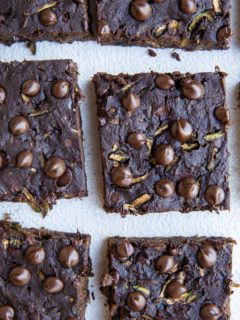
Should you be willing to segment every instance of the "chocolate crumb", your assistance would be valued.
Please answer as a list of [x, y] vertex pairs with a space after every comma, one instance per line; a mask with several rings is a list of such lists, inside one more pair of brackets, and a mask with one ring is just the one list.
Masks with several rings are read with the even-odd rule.
[[157, 55], [157, 54], [154, 50], [150, 49], [148, 49], [148, 52], [149, 56], [154, 57], [158, 56]]
[[180, 55], [176, 52], [172, 52], [171, 56], [173, 56], [171, 57], [177, 60], [177, 61], [181, 61], [181, 59]]

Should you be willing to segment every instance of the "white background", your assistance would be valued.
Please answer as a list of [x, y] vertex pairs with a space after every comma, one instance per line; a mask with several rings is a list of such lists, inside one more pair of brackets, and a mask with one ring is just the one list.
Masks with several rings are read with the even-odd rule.
[[[0, 203], [0, 209], [1, 218], [6, 213], [10, 213], [13, 220], [20, 222], [24, 227], [44, 227], [55, 230], [73, 232], [78, 228], [80, 232], [92, 234], [92, 240], [91, 253], [95, 277], [91, 280], [90, 291], [94, 291], [96, 299], [87, 306], [86, 320], [105, 320], [110, 319], [108, 309], [104, 304], [105, 300], [99, 291], [99, 280], [101, 275], [106, 268], [106, 254], [105, 239], [110, 236], [120, 235], [125, 236], [192, 236], [196, 235], [213, 236], [231, 236], [239, 242], [234, 251], [234, 281], [240, 282], [240, 192], [240, 110], [237, 99], [240, 79], [240, 0], [232, 0], [232, 26], [234, 37], [230, 51], [196, 52], [186, 52], [179, 50], [182, 61], [178, 62], [171, 57], [171, 49], [157, 50], [157, 57], [149, 57], [146, 48], [128, 47], [130, 48], [107, 46], [103, 47], [93, 42], [76, 42], [72, 44], [58, 44], [45, 42], [37, 44], [37, 53], [34, 57], [24, 44], [16, 44], [10, 47], [0, 46], [0, 61], [6, 61], [17, 60], [22, 61], [23, 59], [32, 60], [57, 59], [70, 58], [78, 63], [80, 74], [79, 83], [86, 98], [81, 108], [83, 124], [84, 143], [89, 195], [86, 199], [60, 200], [58, 203], [45, 219], [25, 204], [18, 204]], [[96, 72], [104, 71], [112, 74], [146, 72], [153, 70], [159, 72], [171, 72], [177, 70], [184, 72], [192, 72], [213, 71], [216, 65], [229, 74], [227, 81], [228, 105], [231, 111], [232, 123], [229, 133], [230, 167], [231, 203], [231, 211], [218, 214], [207, 212], [197, 212], [183, 215], [179, 213], [156, 214], [150, 214], [143, 216], [129, 216], [124, 219], [116, 214], [106, 214], [103, 209], [101, 166], [94, 91], [90, 80]], [[232, 299], [232, 320], [239, 320], [240, 298], [240, 289], [235, 289]]]

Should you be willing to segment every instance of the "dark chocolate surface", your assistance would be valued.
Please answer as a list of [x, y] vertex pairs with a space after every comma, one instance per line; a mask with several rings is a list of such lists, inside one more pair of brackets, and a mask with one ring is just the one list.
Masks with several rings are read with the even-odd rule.
[[[89, 256], [90, 236], [77, 233], [66, 233], [54, 232], [43, 229], [38, 230], [34, 229], [23, 229], [17, 224], [11, 224], [5, 221], [0, 221], [0, 277], [1, 281], [0, 286], [0, 310], [1, 316], [3, 306], [10, 306], [14, 311], [14, 319], [19, 320], [34, 320], [38, 319], [47, 320], [65, 320], [76, 317], [73, 319], [84, 320], [85, 309], [88, 296], [88, 276], [91, 275], [91, 262]], [[25, 268], [30, 274], [30, 281], [25, 285], [21, 286], [14, 284], [11, 280], [11, 273], [14, 268], [19, 266]], [[78, 259], [73, 267], [67, 268], [60, 263], [60, 251], [67, 247], [77, 251], [78, 255]], [[33, 248], [37, 246], [41, 247], [45, 254], [44, 260], [37, 264], [33, 264], [34, 259], [29, 260], [28, 256], [29, 248]], [[63, 284], [63, 288], [59, 292], [53, 293], [48, 292], [50, 286], [46, 289], [46, 280], [50, 277], [56, 277]]]
[[[139, 45], [142, 46], [183, 48], [190, 50], [201, 49], [228, 49], [231, 32], [229, 25], [230, 5], [230, 0], [215, 1], [209, 0], [169, 0], [145, 2], [141, 0], [136, 0], [132, 1], [126, 0], [117, 0], [113, 1], [109, 0], [97, 0], [98, 18], [98, 41], [103, 44]], [[135, 6], [135, 11], [132, 10], [132, 6]]]
[[[181, 74], [177, 72], [171, 75], [160, 75], [156, 73], [112, 76], [102, 73], [95, 75], [94, 82], [96, 90], [101, 141], [105, 196], [105, 208], [107, 212], [134, 213], [160, 212], [173, 210], [185, 212], [196, 210], [214, 210], [229, 209], [228, 157], [226, 128], [229, 114], [226, 105], [224, 83], [225, 74], [219, 73]], [[188, 122], [192, 131], [190, 137], [185, 142], [174, 139], [174, 126], [180, 118]], [[165, 197], [158, 193], [158, 182], [163, 179], [169, 179], [173, 184], [173, 193]], [[158, 146], [163, 144], [171, 146], [163, 163], [157, 163], [157, 159], [161, 159], [161, 153], [157, 158]], [[141, 133], [143, 138], [137, 146], [129, 142], [129, 138], [132, 133]], [[158, 76], [169, 79], [162, 82], [157, 80]], [[119, 168], [125, 172], [118, 172]], [[164, 90], [158, 87], [165, 86]]]
[[[225, 238], [122, 238], [117, 237], [108, 239], [109, 273], [103, 277], [103, 290], [107, 295], [109, 302], [112, 319], [133, 319], [138, 320], [147, 319], [170, 320], [176, 319], [181, 320], [204, 320], [209, 318], [203, 318], [203, 308], [209, 306], [217, 310], [215, 320], [230, 320], [230, 312], [229, 299], [231, 292], [232, 248], [234, 240]], [[201, 256], [207, 248], [211, 248], [214, 254], [205, 257]], [[133, 304], [134, 300], [129, 299], [133, 292], [141, 297]], [[162, 263], [164, 255], [168, 260], [168, 264]], [[209, 265], [201, 266], [207, 261]], [[158, 265], [166, 267], [162, 270]], [[142, 309], [138, 311], [133, 311], [137, 308]], [[169, 264], [169, 259], [174, 262]]]
[[[35, 41], [44, 40], [64, 42], [71, 42], [74, 40], [81, 40], [91, 38], [88, 13], [88, 2], [85, 0], [68, 0], [60, 1], [38, 0], [31, 1], [25, 0], [18, 1], [14, 0], [0, 0], [0, 41], [6, 44], [10, 44], [14, 42], [26, 40]], [[41, 18], [41, 14], [47, 10], [51, 12], [50, 18]]]
[[[14, 201], [27, 202], [36, 210], [45, 214], [59, 198], [86, 197], [87, 192], [82, 141], [80, 110], [80, 102], [83, 98], [80, 90], [77, 85], [77, 65], [70, 60], [60, 60], [58, 61], [28, 62], [20, 63], [16, 62], [0, 64], [0, 71], [1, 75], [0, 86], [6, 92], [6, 98], [0, 106], [0, 150], [6, 157], [5, 163], [0, 166], [0, 201]], [[22, 116], [28, 124], [28, 129], [24, 134], [14, 123], [15, 116]], [[23, 82], [33, 79], [37, 83], [24, 90]], [[19, 158], [19, 152], [28, 151], [32, 157], [32, 164], [28, 157]], [[67, 94], [62, 98], [57, 98], [56, 95]], [[22, 92], [30, 94], [34, 93], [34, 96], [26, 96]], [[22, 134], [16, 135], [18, 128]], [[67, 82], [56, 82], [60, 80]], [[25, 166], [27, 161], [29, 165]]]

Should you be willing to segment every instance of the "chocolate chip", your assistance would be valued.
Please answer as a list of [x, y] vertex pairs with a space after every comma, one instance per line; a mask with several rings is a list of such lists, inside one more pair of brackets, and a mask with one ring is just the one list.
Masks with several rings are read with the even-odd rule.
[[157, 55], [157, 54], [154, 50], [150, 49], [148, 49], [148, 52], [149, 56], [154, 57], [158, 56]]
[[18, 266], [19, 267], [14, 268], [10, 273], [9, 279], [15, 286], [19, 286], [19, 287], [27, 285], [30, 281], [31, 279], [31, 275], [29, 271], [26, 268]]
[[131, 172], [129, 168], [121, 166], [117, 167], [116, 167], [111, 170], [111, 175], [112, 181], [116, 186], [123, 187], [129, 187], [132, 183], [133, 177]]
[[127, 303], [130, 309], [134, 310], [132, 311], [138, 312], [145, 308], [146, 302], [146, 300], [144, 296], [139, 292], [133, 292], [128, 294]]
[[205, 197], [207, 201], [210, 205], [219, 205], [223, 202], [225, 198], [225, 194], [224, 190], [220, 187], [215, 185], [209, 186], [206, 192]]
[[179, 4], [180, 8], [180, 10], [186, 14], [194, 14], [197, 10], [196, 1], [194, 0], [180, 0]]
[[152, 9], [150, 5], [147, 1], [143, 0], [134, 0], [131, 2], [130, 9], [132, 17], [139, 21], [144, 21], [148, 19], [151, 15], [152, 13]]
[[164, 165], [170, 165], [173, 161], [175, 156], [174, 151], [171, 145], [165, 144], [160, 144], [156, 149], [154, 153], [154, 156], [156, 160], [157, 164]]
[[230, 114], [228, 109], [224, 107], [219, 107], [215, 109], [215, 115], [217, 119], [221, 122], [226, 125], [229, 124], [230, 120]]
[[49, 158], [46, 162], [44, 166], [44, 171], [47, 177], [54, 179], [56, 179], [62, 176], [64, 173], [66, 169], [66, 166], [64, 160], [60, 159], [62, 158], [56, 157], [54, 157], [56, 156]]
[[204, 86], [199, 82], [201, 81], [188, 79], [189, 80], [184, 80], [182, 83], [182, 92], [185, 97], [191, 100], [195, 100], [200, 99], [204, 96], [205, 92]]
[[218, 307], [214, 304], [205, 304], [200, 310], [200, 316], [202, 320], [218, 320], [220, 318], [221, 314], [221, 313]]
[[6, 92], [4, 88], [2, 87], [0, 87], [0, 104], [3, 104], [5, 102], [6, 98]]
[[0, 170], [6, 168], [6, 167], [8, 163], [7, 155], [4, 151], [0, 151]]
[[168, 255], [164, 255], [159, 258], [158, 259], [156, 263], [156, 269], [160, 272], [158, 273], [164, 274], [162, 273], [167, 273], [171, 272], [175, 265], [173, 257]]
[[28, 80], [24, 82], [22, 86], [22, 93], [27, 96], [29, 97], [33, 97], [37, 95], [40, 91], [40, 87], [41, 89], [39, 82], [35, 80]]
[[44, 282], [44, 288], [46, 292], [51, 293], [57, 293], [63, 290], [64, 286], [63, 282], [59, 279], [53, 276], [49, 276]]
[[192, 178], [183, 178], [178, 185], [178, 192], [180, 196], [186, 199], [195, 199], [198, 195], [200, 187], [198, 182], [196, 181]]
[[200, 247], [197, 254], [197, 258], [199, 265], [203, 268], [209, 268], [213, 267], [216, 263], [217, 259], [217, 254], [213, 247], [212, 246], [208, 244], [204, 244], [201, 248]]
[[47, 26], [45, 27], [54, 26], [57, 22], [57, 15], [52, 10], [48, 9], [41, 11], [39, 18], [40, 22], [45, 26]]
[[0, 307], [0, 320], [13, 320], [14, 318], [14, 310], [11, 306], [7, 305], [5, 305]]
[[174, 194], [175, 188], [174, 184], [171, 180], [167, 179], [161, 179], [156, 185], [155, 189], [157, 194], [162, 197], [166, 198], [172, 196], [173, 192]]
[[33, 155], [32, 152], [28, 151], [23, 151], [19, 153], [16, 158], [16, 165], [17, 167], [22, 169], [26, 169], [32, 166], [33, 159]]
[[193, 133], [193, 129], [191, 124], [187, 121], [183, 119], [179, 119], [174, 122], [173, 123], [171, 126], [171, 134], [174, 139], [179, 141], [181, 142], [185, 142], [191, 139]]
[[77, 250], [71, 246], [67, 246], [69, 247], [62, 248], [59, 253], [59, 255], [58, 257], [60, 262], [63, 267], [68, 268], [72, 268], [78, 264], [79, 260], [79, 254]]
[[69, 83], [67, 81], [61, 80], [59, 80], [55, 82], [52, 87], [52, 93], [54, 97], [61, 99], [65, 98], [69, 95], [70, 87]]
[[126, 239], [125, 239], [117, 242], [115, 250], [116, 254], [117, 257], [121, 259], [127, 259], [134, 254], [134, 248], [130, 242]]
[[171, 280], [166, 287], [165, 292], [166, 296], [169, 298], [173, 299], [177, 299], [181, 298], [183, 294], [187, 292], [187, 290], [180, 282], [176, 280]]
[[19, 136], [24, 134], [28, 131], [29, 127], [29, 123], [25, 117], [21, 116], [14, 116], [10, 121], [9, 127], [12, 134], [16, 136]]
[[135, 132], [137, 133], [132, 133], [128, 136], [127, 141], [130, 146], [136, 149], [139, 149], [140, 148], [145, 144], [146, 140], [145, 136], [141, 133], [139, 132]]
[[221, 28], [220, 28], [217, 34], [217, 40], [220, 41], [228, 41], [232, 35], [232, 32], [230, 27], [229, 26], [225, 26]]
[[167, 74], [160, 74], [158, 75], [157, 76], [155, 82], [156, 82], [156, 86], [161, 89], [164, 90], [168, 90], [176, 85], [175, 84], [175, 83], [171, 76]]
[[130, 92], [123, 98], [122, 103], [125, 109], [127, 109], [129, 111], [134, 111], [140, 107], [140, 102], [141, 104], [140, 97], [138, 95], [131, 92]]
[[98, 23], [98, 33], [102, 36], [109, 35], [111, 32], [110, 28], [106, 21], [104, 20], [100, 20]]
[[71, 171], [68, 168], [66, 172], [65, 170], [65, 172], [57, 181], [57, 186], [59, 187], [63, 187], [70, 184], [72, 181], [72, 177], [73, 179]]
[[45, 257], [45, 251], [43, 247], [39, 246], [35, 245], [37, 246], [30, 246], [27, 250], [26, 254], [26, 258], [29, 264], [35, 265], [39, 265], [40, 264], [44, 261]]

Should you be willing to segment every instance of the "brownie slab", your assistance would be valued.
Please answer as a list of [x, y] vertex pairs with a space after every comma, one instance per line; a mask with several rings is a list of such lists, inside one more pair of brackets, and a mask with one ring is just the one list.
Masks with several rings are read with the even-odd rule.
[[102, 279], [102, 289], [108, 298], [112, 319], [126, 320], [131, 319], [139, 320], [146, 319], [171, 320], [175, 319], [184, 320], [230, 320], [230, 308], [232, 256], [232, 248], [235, 241], [229, 238], [209, 238], [201, 237], [185, 238], [181, 237], [171, 238], [125, 238], [116, 237], [108, 239], [109, 272]]
[[27, 202], [36, 210], [45, 214], [59, 198], [83, 197], [87, 195], [86, 179], [85, 175], [80, 112], [80, 103], [83, 98], [77, 83], [77, 66], [72, 60], [54, 60], [53, 61], [0, 63], [0, 71], [1, 75], [0, 84], [0, 201], [8, 201]]
[[227, 49], [231, 38], [230, 19], [230, 0], [204, 0], [206, 1], [198, 0], [154, 0], [150, 1], [140, 0], [117, 0], [113, 1], [109, 0], [97, 0], [98, 30], [97, 36], [99, 43], [104, 44], [139, 45], [139, 46], [164, 47], [182, 48], [190, 50], [203, 49]]
[[218, 210], [229, 209], [228, 159], [227, 140], [227, 127], [229, 120], [229, 112], [227, 108], [224, 85], [225, 74], [220, 72], [213, 73], [183, 74], [176, 72], [172, 74], [165, 74], [151, 73], [131, 75], [122, 74], [115, 76], [102, 73], [96, 74], [93, 80], [96, 92], [101, 143], [105, 196], [105, 209], [109, 212], [119, 212], [123, 215], [130, 213], [134, 214], [152, 212], [177, 211], [186, 212], [196, 210]]
[[19, 1], [15, 0], [8, 1], [0, 0], [0, 42], [8, 45], [18, 41], [38, 41], [43, 40], [63, 42], [72, 42], [75, 40], [85, 40], [91, 38], [90, 28], [88, 14], [88, 4], [87, 0], [68, 0], [60, 1], [38, 0], [31, 1], [27, 0], [23, 0]]
[[74, 319], [85, 320], [85, 310], [88, 297], [88, 278], [91, 274], [91, 261], [89, 257], [90, 236], [77, 233], [66, 233], [49, 231], [45, 229], [24, 229], [18, 224], [5, 221], [0, 221], [0, 273], [1, 277], [0, 292], [0, 314], [2, 319], [16, 319], [27, 320], [44, 319], [61, 320]]

